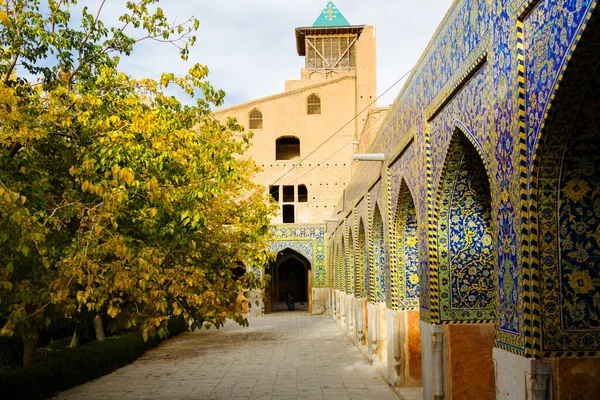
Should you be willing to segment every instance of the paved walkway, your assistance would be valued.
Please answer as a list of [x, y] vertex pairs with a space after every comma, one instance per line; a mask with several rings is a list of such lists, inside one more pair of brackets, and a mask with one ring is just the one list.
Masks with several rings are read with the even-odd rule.
[[250, 328], [242, 328], [232, 322], [220, 330], [213, 329], [192, 333], [186, 333], [148, 352], [135, 362], [108, 375], [58, 395], [57, 399], [292, 399], [376, 399], [380, 400], [399, 399], [396, 395], [339, 329], [329, 316], [312, 316], [297, 312], [250, 318]]

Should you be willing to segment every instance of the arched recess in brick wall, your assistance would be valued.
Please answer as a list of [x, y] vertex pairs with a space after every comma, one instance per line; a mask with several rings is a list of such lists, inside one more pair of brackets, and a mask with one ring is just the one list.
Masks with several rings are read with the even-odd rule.
[[419, 252], [418, 222], [417, 215], [412, 195], [404, 179], [402, 179], [397, 200], [396, 211], [394, 217], [393, 227], [395, 235], [395, 249], [396, 253], [394, 271], [390, 275], [392, 281], [390, 285], [392, 293], [391, 300], [393, 309], [418, 309], [419, 305], [419, 260], [418, 256]]
[[328, 264], [329, 272], [328, 279], [329, 287], [334, 288], [336, 287], [334, 286], [335, 280], [335, 241], [333, 237], [331, 237], [328, 243], [329, 247], [329, 258], [327, 262]]
[[376, 204], [373, 216], [372, 224], [372, 244], [370, 266], [370, 281], [369, 300], [372, 302], [384, 302], [386, 299], [386, 285], [385, 278], [386, 276], [384, 232], [383, 227], [383, 220], [378, 205]]
[[335, 267], [336, 265], [336, 259], [337, 255], [335, 249], [336, 251], [336, 246], [335, 237], [332, 236], [329, 242], [331, 246], [330, 253], [329, 263], [330, 271], [329, 279], [331, 284], [331, 287], [335, 289], [336, 279], [337, 279]]
[[358, 233], [358, 241], [355, 255], [356, 265], [355, 282], [356, 298], [366, 298], [366, 287], [365, 280], [368, 275], [367, 253], [366, 250], [366, 239], [364, 223], [362, 218], [360, 217]]
[[561, 356], [575, 352], [598, 355], [600, 351], [600, 66], [600, 23], [592, 18], [568, 65], [553, 102], [539, 140], [533, 163], [531, 190], [531, 206], [532, 235], [538, 239], [532, 242], [532, 277], [534, 286], [533, 299], [539, 299], [540, 332], [535, 332], [534, 350], [538, 356]]
[[432, 289], [437, 292], [439, 303], [436, 311], [439, 322], [488, 322], [494, 319], [494, 271], [496, 260], [494, 255], [490, 187], [489, 180], [483, 163], [475, 147], [461, 130], [455, 129], [450, 143], [439, 185], [436, 211], [437, 261], [437, 276], [432, 275]]
[[333, 261], [333, 266], [332, 270], [333, 274], [333, 288], [336, 289], [338, 288], [338, 278], [339, 280], [338, 271], [338, 259], [339, 255], [338, 248], [338, 243], [337, 238], [334, 237], [333, 239], [334, 251], [333, 249], [334, 254]]
[[336, 289], [341, 290], [342, 286], [342, 271], [343, 255], [341, 250], [342, 246], [341, 240], [338, 237], [337, 246], [337, 256], [336, 261], [337, 259], [336, 266], [337, 282]]
[[339, 288], [340, 290], [345, 292], [346, 290], [347, 272], [347, 264], [346, 253], [345, 240], [343, 234], [341, 239], [340, 260], [340, 283]]
[[354, 241], [353, 236], [352, 229], [349, 230], [348, 238], [347, 261], [348, 262], [347, 269], [347, 277], [348, 277], [347, 281], [346, 292], [349, 294], [355, 294], [355, 275], [356, 267], [355, 258]]

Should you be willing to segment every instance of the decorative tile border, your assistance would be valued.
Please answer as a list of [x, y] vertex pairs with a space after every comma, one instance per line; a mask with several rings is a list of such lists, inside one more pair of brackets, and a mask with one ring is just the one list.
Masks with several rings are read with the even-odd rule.
[[329, 277], [327, 266], [327, 259], [326, 255], [327, 247], [325, 239], [325, 230], [326, 228], [324, 224], [297, 224], [291, 225], [284, 224], [272, 226], [271, 231], [274, 238], [270, 250], [277, 252], [287, 248], [297, 251], [306, 257], [311, 262], [312, 278], [312, 288], [321, 288], [328, 287]]

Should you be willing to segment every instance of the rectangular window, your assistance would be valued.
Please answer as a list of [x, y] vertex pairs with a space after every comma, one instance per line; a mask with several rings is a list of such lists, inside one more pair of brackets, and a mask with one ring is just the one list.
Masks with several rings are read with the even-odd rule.
[[317, 69], [324, 68], [355, 68], [355, 45], [356, 35], [347, 35], [349, 36], [327, 37], [306, 37], [306, 53], [305, 62], [306, 68], [313, 68]]
[[279, 202], [279, 186], [269, 186], [269, 192], [271, 196], [275, 202]]
[[283, 223], [293, 223], [295, 222], [295, 218], [294, 205], [283, 205], [282, 207], [282, 211]]
[[294, 186], [283, 186], [283, 202], [294, 202], [295, 200], [295, 193]]

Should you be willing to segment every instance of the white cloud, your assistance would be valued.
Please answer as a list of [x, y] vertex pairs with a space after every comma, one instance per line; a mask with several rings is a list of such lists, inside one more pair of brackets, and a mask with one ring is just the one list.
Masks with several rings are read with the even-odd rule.
[[[158, 4], [170, 19], [184, 20], [193, 15], [200, 20], [200, 27], [197, 33], [198, 42], [192, 49], [187, 63], [180, 60], [177, 49], [166, 44], [151, 42], [142, 42], [130, 57], [122, 58], [121, 69], [137, 78], [142, 76], [157, 78], [165, 71], [183, 73], [194, 63], [199, 62], [208, 66], [210, 70], [209, 80], [215, 87], [227, 91], [226, 106], [283, 91], [285, 79], [298, 79], [304, 60], [296, 54], [294, 28], [301, 26], [311, 26], [328, 0], [164, 0]], [[356, 25], [366, 24], [375, 26], [377, 30], [377, 54], [378, 92], [382, 93], [416, 63], [451, 4], [451, 0], [339, 0], [334, 2], [349, 22]], [[107, 3], [106, 16], [113, 21], [124, 6], [114, 1]], [[399, 85], [379, 101], [379, 105], [386, 105], [392, 102], [400, 89]]]

